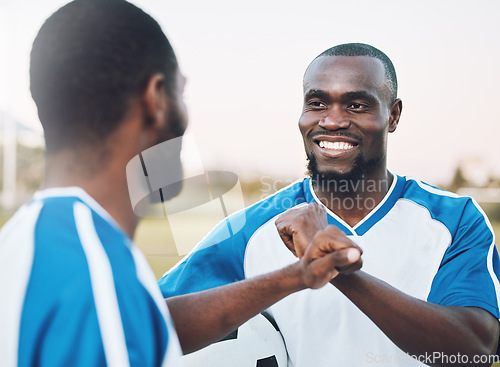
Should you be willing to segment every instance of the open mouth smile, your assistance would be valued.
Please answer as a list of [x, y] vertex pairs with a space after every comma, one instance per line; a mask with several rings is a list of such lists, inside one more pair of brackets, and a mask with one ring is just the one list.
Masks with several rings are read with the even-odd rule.
[[320, 135], [313, 138], [314, 145], [316, 146], [321, 154], [327, 157], [335, 157], [343, 155], [352, 151], [356, 149], [359, 145], [358, 140], [350, 137], [344, 136], [340, 136]]
[[355, 147], [355, 145], [348, 142], [342, 141], [337, 141], [333, 142], [321, 140], [321, 141], [317, 142], [320, 148], [329, 149], [327, 150], [344, 151], [349, 150]]

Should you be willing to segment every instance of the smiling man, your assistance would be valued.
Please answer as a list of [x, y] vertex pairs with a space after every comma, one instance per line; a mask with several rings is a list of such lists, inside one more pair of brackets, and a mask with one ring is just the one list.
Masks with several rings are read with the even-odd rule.
[[[217, 240], [225, 224], [214, 229], [197, 248], [159, 282], [165, 297], [208, 288], [268, 272], [292, 263], [303, 256], [308, 243], [321, 243], [331, 251], [342, 253], [348, 258], [358, 256], [351, 250], [345, 251], [356, 244], [362, 249], [363, 266], [361, 270], [351, 264], [337, 267], [330, 283], [318, 290], [293, 294], [269, 308], [284, 337], [292, 367], [367, 366], [379, 363], [386, 365], [489, 366], [497, 350], [499, 331], [499, 260], [490, 223], [474, 200], [437, 189], [418, 180], [392, 174], [387, 168], [387, 135], [397, 129], [403, 104], [397, 97], [397, 80], [393, 64], [384, 53], [367, 44], [346, 44], [334, 47], [320, 54], [309, 66], [304, 76], [304, 103], [299, 125], [308, 159], [309, 177], [298, 181], [238, 214], [246, 216], [246, 226], [227, 240]], [[318, 223], [324, 215], [317, 207], [324, 209], [329, 226], [318, 231]]]
[[394, 69], [391, 62], [383, 53], [372, 51], [370, 55], [360, 56], [329, 56], [334, 51], [325, 51], [309, 66], [304, 78], [304, 107], [299, 123], [309, 163], [308, 167], [316, 195], [334, 212], [349, 224], [353, 226], [363, 219], [384, 197], [393, 179], [386, 167], [387, 141], [388, 132], [395, 132], [402, 109], [402, 101], [396, 98], [397, 83]]

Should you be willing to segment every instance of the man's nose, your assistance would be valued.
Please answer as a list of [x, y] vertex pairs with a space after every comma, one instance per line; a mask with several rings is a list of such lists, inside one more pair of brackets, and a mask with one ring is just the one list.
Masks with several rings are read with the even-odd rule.
[[350, 126], [350, 121], [346, 113], [340, 108], [331, 108], [326, 115], [321, 118], [319, 122], [319, 126], [330, 130], [345, 129]]

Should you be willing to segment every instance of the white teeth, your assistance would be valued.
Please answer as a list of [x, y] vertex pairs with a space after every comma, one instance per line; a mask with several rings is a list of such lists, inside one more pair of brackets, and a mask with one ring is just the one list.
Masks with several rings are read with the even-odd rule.
[[324, 141], [320, 141], [319, 144], [320, 147], [323, 148], [335, 150], [348, 150], [354, 147], [353, 145], [347, 142], [334, 142]]

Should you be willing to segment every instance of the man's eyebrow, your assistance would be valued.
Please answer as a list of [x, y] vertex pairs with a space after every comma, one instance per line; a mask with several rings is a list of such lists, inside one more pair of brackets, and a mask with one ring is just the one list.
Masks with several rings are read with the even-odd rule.
[[319, 89], [309, 89], [304, 95], [304, 99], [306, 100], [312, 98], [328, 99], [329, 95], [326, 91]]
[[[365, 91], [350, 91], [342, 94], [341, 96], [342, 100], [363, 100], [372, 103], [376, 103], [379, 99], [374, 95]], [[324, 90], [320, 89], [310, 89], [305, 92], [304, 99], [307, 100], [313, 98], [317, 98], [327, 100], [331, 98], [328, 92]]]
[[378, 98], [372, 94], [365, 91], [350, 91], [352, 92], [347, 92], [343, 94], [342, 95], [342, 99], [345, 100], [365, 100], [365, 101], [374, 103], [378, 101]]

